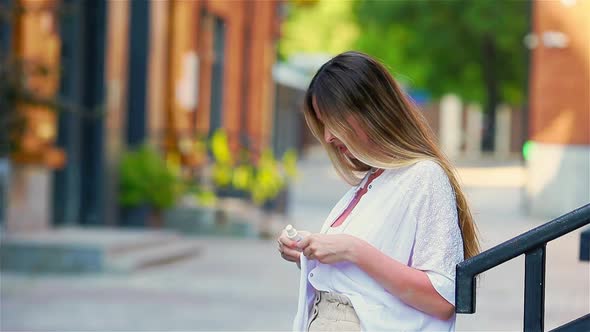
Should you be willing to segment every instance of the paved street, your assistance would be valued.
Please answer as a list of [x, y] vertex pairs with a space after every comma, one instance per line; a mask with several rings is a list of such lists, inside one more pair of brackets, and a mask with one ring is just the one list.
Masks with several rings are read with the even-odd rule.
[[[204, 254], [192, 260], [142, 271], [131, 275], [53, 276], [25, 276], [1, 274], [1, 330], [6, 331], [130, 331], [219, 330], [282, 331], [290, 329], [297, 301], [298, 270], [294, 264], [283, 262], [277, 252], [274, 240], [201, 239]], [[466, 186], [481, 233], [485, 249], [495, 245], [544, 222], [522, 216], [521, 184], [523, 180], [522, 169], [511, 164], [505, 167], [500, 166], [488, 167], [480, 165], [462, 168], [460, 174]], [[590, 264], [578, 261], [579, 231], [548, 244], [546, 307], [546, 330], [550, 329], [590, 312]], [[473, 315], [459, 315], [457, 330], [474, 331], [522, 331], [524, 257], [520, 257], [483, 275], [478, 288], [477, 313]], [[296, 228], [318, 230], [332, 205], [347, 188], [337, 177], [322, 154], [314, 153], [300, 164], [301, 178], [293, 189], [291, 217]], [[500, 176], [498, 181], [481, 181], [491, 177]]]

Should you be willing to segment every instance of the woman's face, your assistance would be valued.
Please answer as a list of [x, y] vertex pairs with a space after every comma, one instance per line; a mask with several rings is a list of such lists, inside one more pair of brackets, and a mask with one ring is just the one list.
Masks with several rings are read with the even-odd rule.
[[[326, 126], [324, 126], [324, 139], [326, 143], [331, 144], [336, 147], [339, 151], [348, 157], [352, 159], [356, 159], [349, 150], [347, 146], [328, 130]], [[369, 142], [367, 136], [358, 123], [354, 117], [350, 116], [346, 120], [350, 125], [355, 133], [355, 136], [365, 143]], [[312, 99], [315, 114], [319, 121], [322, 121], [320, 114], [317, 111], [318, 108], [315, 101], [315, 98]]]

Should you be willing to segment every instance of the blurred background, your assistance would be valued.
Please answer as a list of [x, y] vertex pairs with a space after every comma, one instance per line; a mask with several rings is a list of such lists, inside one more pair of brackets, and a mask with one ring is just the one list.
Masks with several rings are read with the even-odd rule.
[[[315, 70], [334, 55], [354, 48], [382, 60], [423, 112], [444, 151], [455, 163], [471, 204], [485, 250], [590, 202], [590, 0], [371, 1], [367, 0], [0, 0], [0, 329], [8, 331], [290, 330], [297, 303], [299, 269], [278, 256], [275, 238], [287, 224], [317, 233], [335, 202], [348, 190], [307, 128], [302, 113], [302, 97]], [[556, 327], [590, 312], [590, 267], [580, 259], [580, 230], [548, 243], [545, 316], [547, 329]], [[457, 330], [522, 330], [524, 258], [519, 257], [484, 274], [480, 280], [476, 315], [458, 315]]]

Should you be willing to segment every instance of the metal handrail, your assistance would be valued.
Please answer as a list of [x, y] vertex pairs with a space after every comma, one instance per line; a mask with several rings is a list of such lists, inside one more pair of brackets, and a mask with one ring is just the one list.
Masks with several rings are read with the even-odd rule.
[[[590, 223], [590, 203], [577, 209], [483, 252], [458, 264], [456, 268], [456, 313], [471, 314], [475, 312], [476, 294], [476, 287], [475, 277], [479, 274], [484, 272], [520, 255], [525, 254], [525, 292], [524, 331], [543, 331], [544, 321], [544, 307], [546, 244], [551, 241]], [[585, 316], [581, 318], [581, 324], [590, 324], [590, 316]], [[580, 320], [576, 321], [580, 324]]]

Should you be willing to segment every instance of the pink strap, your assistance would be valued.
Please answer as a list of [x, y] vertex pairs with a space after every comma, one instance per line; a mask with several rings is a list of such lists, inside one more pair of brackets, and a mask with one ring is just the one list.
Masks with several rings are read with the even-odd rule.
[[356, 192], [354, 197], [351, 201], [347, 207], [340, 215], [331, 225], [331, 227], [337, 227], [341, 225], [351, 213], [355, 206], [359, 203], [362, 196], [368, 192], [368, 187], [372, 181], [380, 175], [385, 170], [381, 169], [374, 173], [371, 174], [366, 184], [361, 189]]

